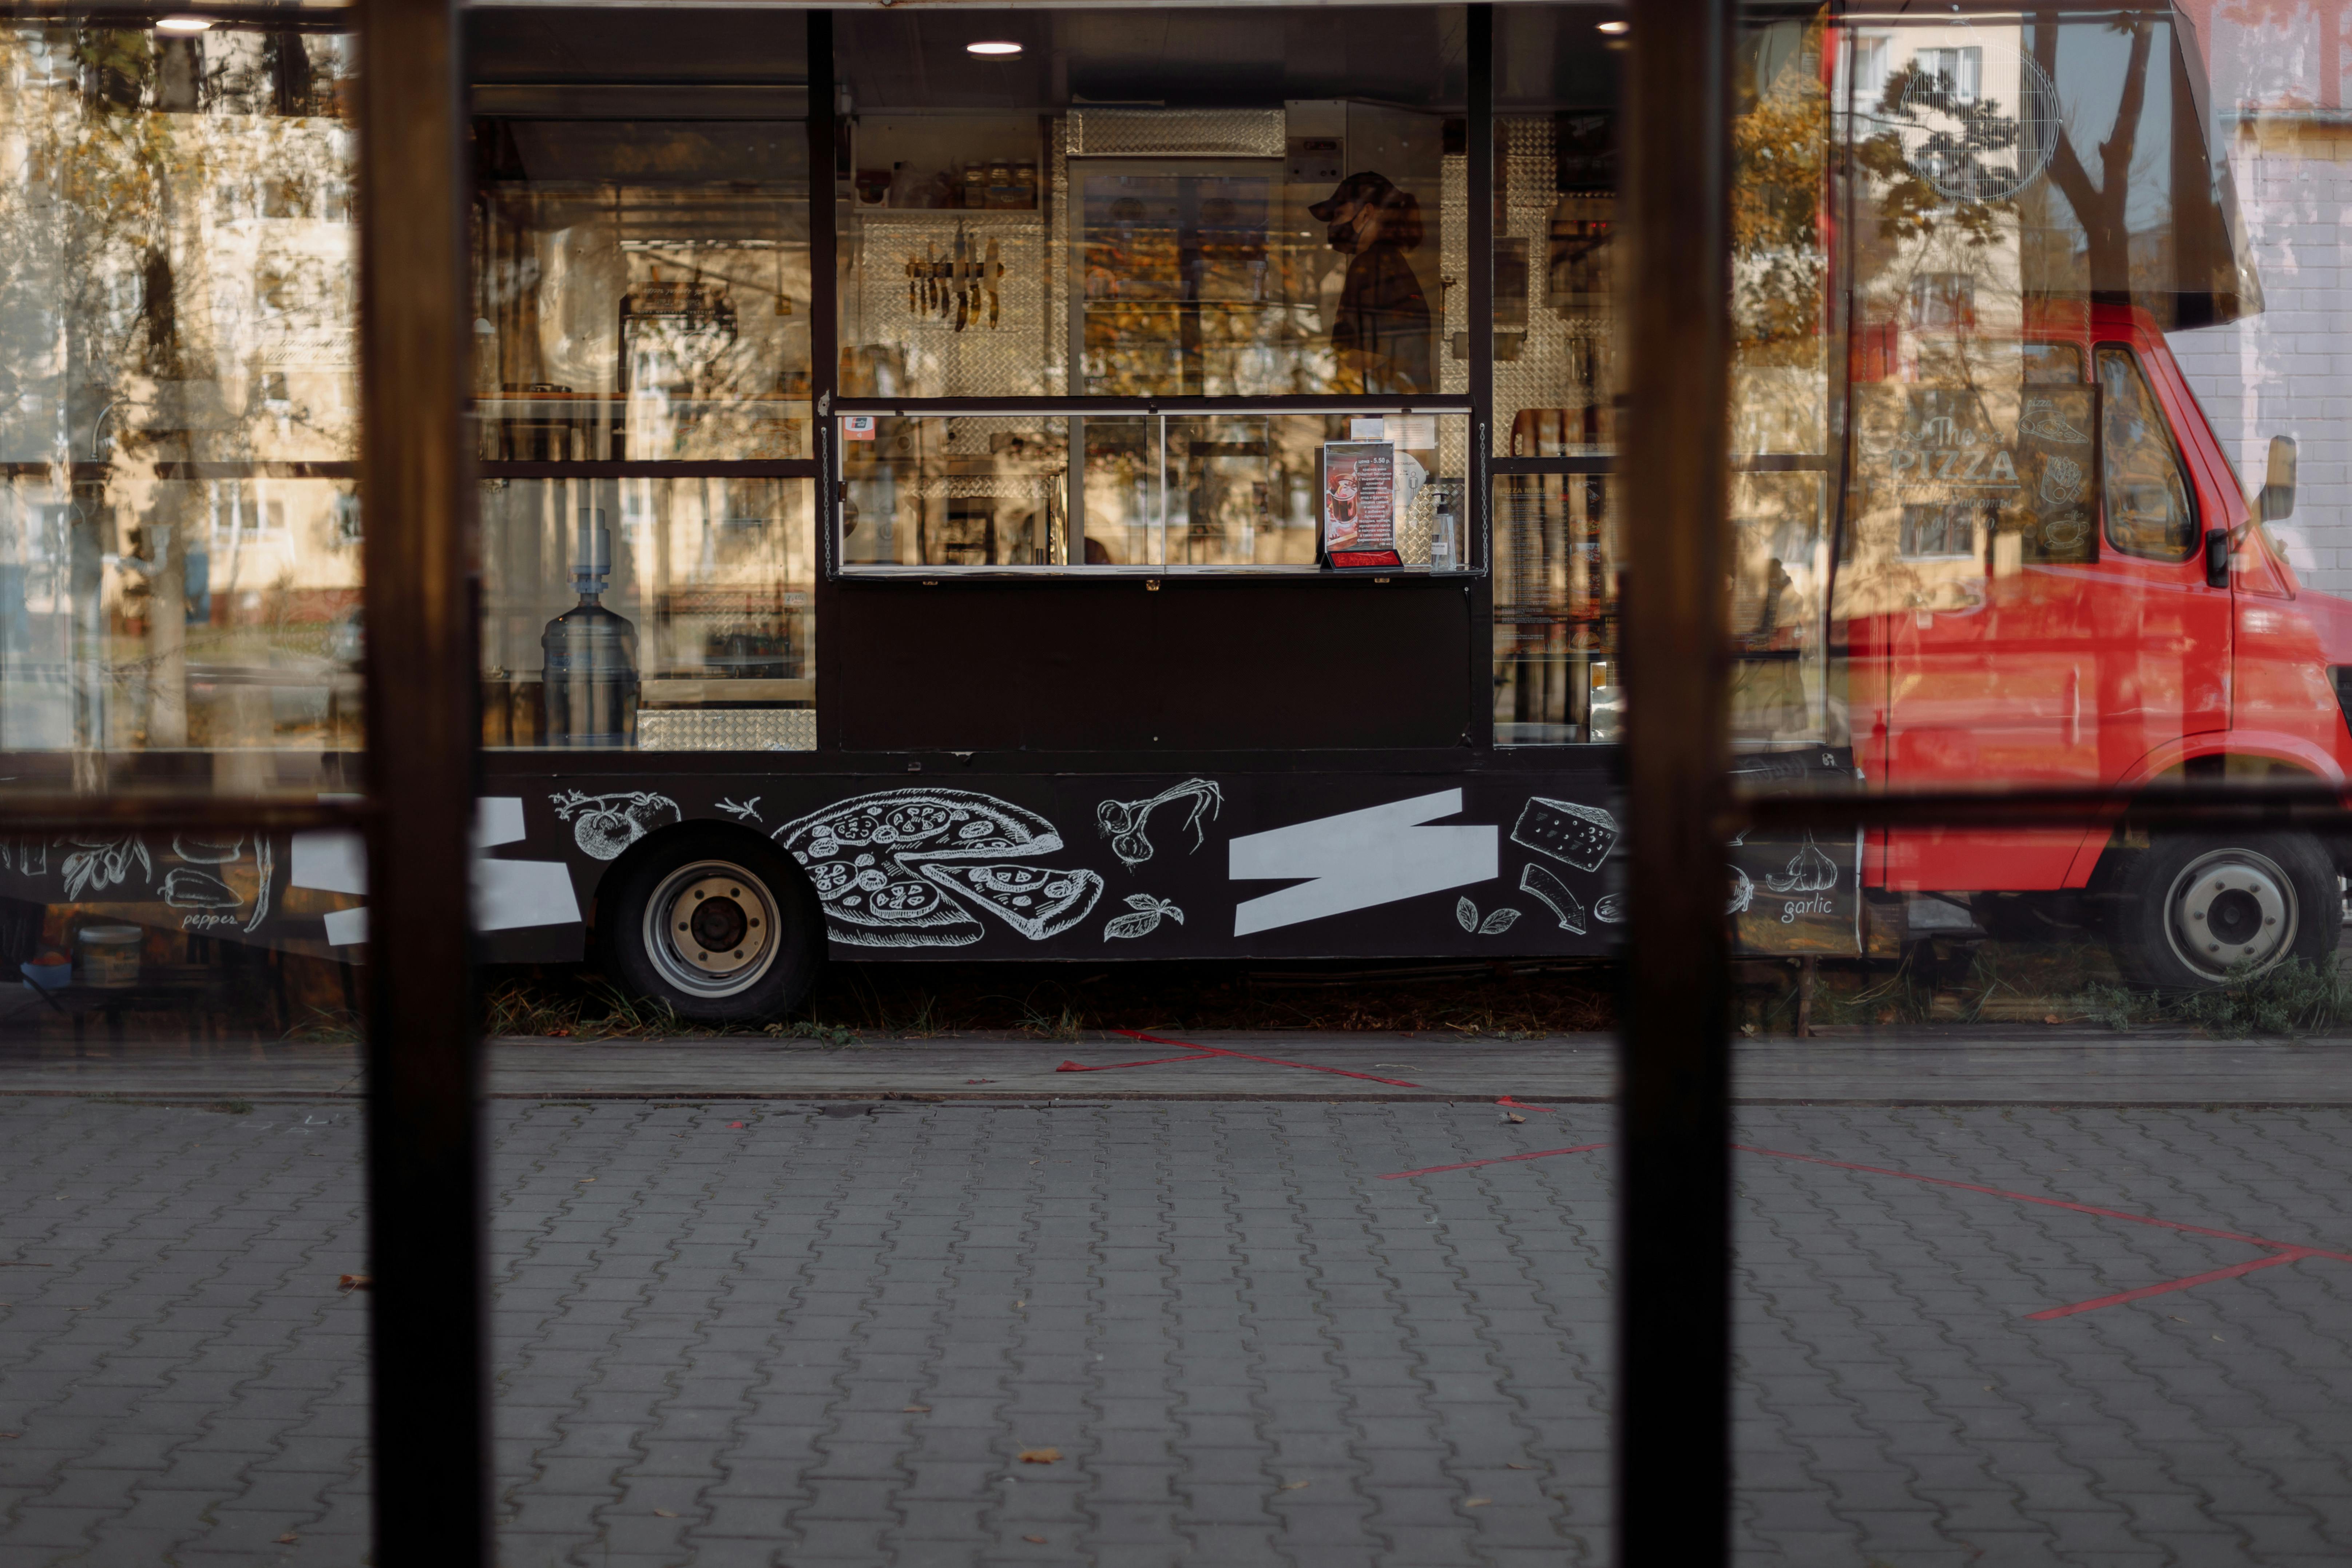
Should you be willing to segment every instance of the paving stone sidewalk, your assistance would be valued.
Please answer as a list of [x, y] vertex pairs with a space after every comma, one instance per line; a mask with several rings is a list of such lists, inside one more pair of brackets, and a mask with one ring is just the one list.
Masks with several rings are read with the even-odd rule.
[[[1574, 1106], [1507, 1124], [1492, 1107], [1422, 1103], [840, 1106], [717, 1101], [493, 1105], [500, 1546], [507, 1565], [1601, 1563], [1607, 1535], [1611, 1178], [1605, 1149], [1385, 1180], [1390, 1173], [1606, 1140], [1606, 1108]], [[1743, 1115], [1742, 1142], [1845, 1164], [1743, 1153], [1738, 1174], [1740, 1557], [1755, 1564], [2317, 1564], [2352, 1558], [2352, 1263], [2311, 1258], [2051, 1321], [2027, 1314], [2271, 1257], [2260, 1246], [1885, 1173], [1937, 1177], [2289, 1243], [2352, 1252], [2352, 1114], [2338, 1110], [1769, 1108]], [[226, 1110], [23, 1099], [0, 1105], [0, 1564], [360, 1563], [365, 1556], [363, 1298], [336, 1287], [360, 1262], [356, 1125], [349, 1107]]]

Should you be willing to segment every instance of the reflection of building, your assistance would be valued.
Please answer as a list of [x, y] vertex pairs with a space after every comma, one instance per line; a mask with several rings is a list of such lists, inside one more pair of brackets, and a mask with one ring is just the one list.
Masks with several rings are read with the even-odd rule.
[[2352, 592], [2352, 448], [2342, 430], [2344, 373], [2336, 344], [2345, 326], [2346, 221], [2352, 216], [2352, 108], [2347, 93], [2352, 5], [2344, 0], [2263, 0], [2216, 8], [2210, 0], [2186, 5], [2206, 45], [2216, 146], [2226, 151], [2237, 183], [2245, 234], [2262, 279], [2263, 312], [2223, 327], [2173, 334], [2172, 346], [2246, 486], [2262, 484], [2268, 442], [2273, 435], [2294, 435], [2300, 447], [2297, 505], [2291, 520], [2273, 525], [2307, 584], [2335, 594]]

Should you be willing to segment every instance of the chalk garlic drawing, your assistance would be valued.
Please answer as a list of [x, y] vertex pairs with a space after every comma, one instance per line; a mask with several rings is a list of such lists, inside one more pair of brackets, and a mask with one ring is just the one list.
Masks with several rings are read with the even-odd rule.
[[650, 791], [589, 795], [573, 789], [549, 796], [560, 820], [572, 823], [576, 846], [584, 853], [602, 861], [614, 859], [656, 826], [668, 826], [683, 819], [676, 801]]
[[163, 900], [169, 907], [184, 910], [222, 910], [240, 907], [245, 901], [217, 877], [187, 865], [173, 868], [166, 874], [162, 889]]
[[753, 796], [741, 805], [723, 798], [717, 803], [717, 809], [735, 816], [740, 822], [763, 822], [757, 808], [761, 796]]
[[1573, 892], [1558, 876], [1540, 865], [1531, 862], [1524, 866], [1519, 882], [1520, 889], [1546, 905], [1556, 917], [1559, 929], [1580, 935], [1587, 933], [1584, 906]]
[[1482, 921], [1474, 903], [1465, 896], [1457, 899], [1454, 916], [1464, 931], [1482, 935], [1495, 935], [1508, 931], [1522, 912], [1513, 906], [1496, 909]]
[[1113, 918], [1105, 926], [1104, 940], [1140, 938], [1157, 930], [1163, 918], [1184, 923], [1184, 913], [1176, 904], [1143, 893], [1127, 897], [1125, 902], [1133, 912]]
[[1593, 904], [1591, 912], [1594, 919], [1606, 923], [1622, 923], [1625, 918], [1625, 909], [1622, 896], [1615, 893], [1605, 894]]
[[1103, 801], [1097, 807], [1097, 833], [1108, 838], [1125, 868], [1130, 869], [1151, 859], [1154, 850], [1144, 831], [1152, 809], [1174, 800], [1188, 799], [1193, 802], [1184, 826], [1193, 836], [1192, 852], [1197, 852], [1204, 844], [1203, 816], [1215, 817], [1222, 810], [1222, 788], [1213, 782], [1196, 778], [1173, 785], [1150, 799], [1125, 802]]
[[1816, 844], [1811, 833], [1807, 831], [1801, 850], [1789, 861], [1786, 874], [1767, 876], [1765, 880], [1768, 889], [1775, 894], [1812, 893], [1832, 889], [1838, 883], [1838, 872], [1834, 863]]
[[1752, 880], [1744, 870], [1735, 866], [1727, 868], [1730, 875], [1729, 894], [1727, 910], [1727, 915], [1736, 915], [1750, 910], [1757, 889]]
[[1513, 842], [1586, 871], [1597, 871], [1619, 837], [1619, 826], [1612, 814], [1604, 808], [1539, 797], [1529, 798], [1510, 835]]
[[126, 881], [132, 860], [151, 885], [154, 868], [148, 851], [137, 835], [109, 840], [68, 839], [60, 841], [72, 848], [62, 862], [65, 895], [68, 900], [79, 899], [83, 893], [102, 891]]
[[1091, 869], [1058, 870], [1030, 863], [1064, 848], [1057, 828], [1039, 815], [994, 797], [954, 789], [907, 789], [859, 795], [781, 826], [770, 836], [804, 868], [819, 896], [831, 940], [847, 944], [881, 947], [965, 946], [980, 941], [987, 929], [979, 913], [1002, 921], [1029, 941], [1045, 940], [1076, 926], [1090, 913], [1103, 889], [1103, 879]]

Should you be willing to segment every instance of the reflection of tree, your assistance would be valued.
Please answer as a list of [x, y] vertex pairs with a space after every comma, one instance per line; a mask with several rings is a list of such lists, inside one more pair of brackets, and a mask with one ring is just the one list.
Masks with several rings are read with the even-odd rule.
[[[1878, 237], [1895, 243], [1956, 236], [1971, 247], [1985, 247], [2002, 236], [2002, 217], [2015, 214], [2015, 205], [2005, 196], [1990, 199], [1979, 193], [2014, 186], [2016, 171], [1987, 163], [1988, 155], [2018, 149], [2018, 119], [1990, 96], [1964, 101], [1948, 73], [1926, 70], [1915, 59], [1889, 74], [1873, 117], [1879, 128], [1855, 144], [1857, 165], [1878, 184]], [[1957, 131], [1922, 118], [1927, 112], [1958, 124]], [[1940, 184], [1921, 172], [1923, 164], [1944, 175]]]
[[[1820, 78], [1822, 25], [1817, 20], [1804, 26], [1801, 42], [1769, 80], [1750, 80], [1733, 125], [1735, 171], [1731, 216], [1735, 287], [1734, 314], [1739, 351], [1745, 363], [1811, 363], [1818, 349], [1824, 264], [1820, 214], [1829, 139], [1828, 96]], [[1763, 40], [1758, 39], [1755, 71], [1762, 76]]]
[[[2126, 207], [2130, 193], [2130, 170], [2145, 99], [2154, 29], [2147, 16], [2120, 18], [2111, 25], [2129, 37], [2130, 46], [2112, 131], [2097, 150], [2102, 183], [2094, 187], [2067, 129], [2061, 125], [2048, 168], [2050, 177], [2068, 201], [2084, 233], [2090, 289], [2095, 295], [2125, 295], [2130, 288], [2129, 241]], [[2046, 78], [2054, 81], [2060, 26], [2054, 15], [2044, 14], [2033, 22], [2033, 57]]]

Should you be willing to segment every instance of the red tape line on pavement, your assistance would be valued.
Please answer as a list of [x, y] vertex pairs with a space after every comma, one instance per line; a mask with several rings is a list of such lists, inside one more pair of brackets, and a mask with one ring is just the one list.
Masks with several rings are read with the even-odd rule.
[[1248, 1060], [1377, 1082], [1395, 1087], [1424, 1089], [1428, 1086], [1325, 1066], [1250, 1054], [1160, 1037], [1135, 1031], [1120, 1029], [1109, 1032], [1143, 1042], [1174, 1047], [1215, 1057]]
[[2276, 1249], [2288, 1250], [2352, 1263], [2352, 1254], [2333, 1252], [2249, 1235], [1995, 1187], [1821, 1157], [1735, 1143], [1733, 1148], [1767, 1156], [1943, 1186], [2036, 1205]]
[[1187, 1055], [1169, 1058], [1107, 1064], [1084, 1065], [1066, 1059], [1055, 1068], [1055, 1072], [1089, 1072], [1214, 1058], [1206, 1055]]
[[1545, 1151], [1526, 1152], [1382, 1174], [1379, 1180], [1395, 1180], [1464, 1170], [1501, 1163], [1520, 1162], [1591, 1152], [1610, 1147], [1609, 1142], [1597, 1142], [1584, 1145]]
[[2314, 1249], [2298, 1247], [2275, 1252], [2266, 1257], [2185, 1278], [2027, 1314], [2028, 1321], [2049, 1321], [2244, 1275], [2278, 1265], [2297, 1262], [2305, 1258], [2332, 1256]]

